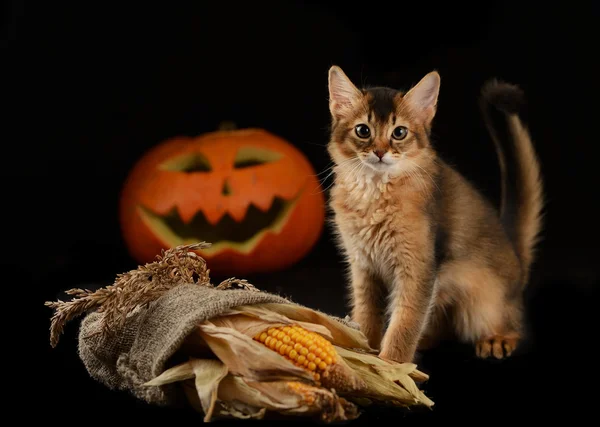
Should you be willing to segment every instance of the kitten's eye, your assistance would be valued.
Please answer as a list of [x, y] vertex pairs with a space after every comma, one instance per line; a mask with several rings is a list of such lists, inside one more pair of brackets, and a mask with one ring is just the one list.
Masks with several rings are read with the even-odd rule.
[[363, 124], [358, 124], [355, 128], [356, 135], [361, 138], [368, 138], [370, 135], [370, 130], [368, 126]]
[[408, 132], [407, 128], [406, 128], [402, 126], [399, 126], [395, 128], [392, 133], [392, 137], [397, 140], [401, 140], [405, 138], [406, 137]]

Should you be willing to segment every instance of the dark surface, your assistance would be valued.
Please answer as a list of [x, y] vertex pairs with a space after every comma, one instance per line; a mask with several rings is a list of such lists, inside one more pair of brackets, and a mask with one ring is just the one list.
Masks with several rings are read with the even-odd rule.
[[[433, 130], [438, 150], [495, 201], [500, 187], [494, 148], [486, 133], [477, 108], [478, 91], [485, 80], [496, 76], [522, 86], [527, 100], [527, 118], [542, 164], [548, 200], [544, 238], [527, 298], [533, 340], [524, 353], [503, 362], [475, 361], [472, 348], [449, 345], [425, 355], [420, 366], [432, 376], [425, 390], [437, 404], [431, 413], [405, 414], [378, 410], [364, 414], [357, 423], [455, 421], [476, 423], [561, 420], [573, 422], [596, 409], [588, 405], [597, 385], [593, 363], [598, 275], [597, 132], [598, 67], [597, 62], [598, 6], [585, 2], [526, 7], [522, 2], [484, 2], [485, 6], [412, 4], [371, 1], [358, 9], [343, 2], [263, 2], [243, 4], [198, 2], [194, 7], [104, 5], [96, 9], [72, 2], [70, 7], [13, 0], [2, 21], [5, 74], [2, 173], [6, 231], [3, 249], [3, 282], [10, 293], [4, 306], [11, 319], [5, 327], [14, 343], [8, 353], [19, 370], [5, 366], [10, 375], [21, 374], [13, 397], [23, 417], [41, 414], [75, 426], [94, 420], [108, 422], [123, 419], [140, 423], [202, 421], [187, 411], [148, 407], [123, 394], [108, 391], [88, 377], [76, 354], [76, 321], [69, 325], [57, 349], [48, 347], [49, 311], [42, 302], [57, 299], [66, 288], [110, 284], [116, 274], [137, 267], [124, 248], [117, 217], [119, 191], [131, 166], [148, 148], [173, 135], [194, 135], [213, 130], [223, 120], [234, 120], [240, 127], [261, 126], [297, 144], [320, 173], [327, 168], [327, 70], [333, 63], [341, 66], [354, 81], [405, 87], [415, 83], [427, 72], [436, 68], [442, 76], [440, 103]], [[327, 231], [311, 254], [291, 270], [248, 279], [261, 288], [282, 293], [303, 304], [338, 315], [346, 315], [342, 263]]]

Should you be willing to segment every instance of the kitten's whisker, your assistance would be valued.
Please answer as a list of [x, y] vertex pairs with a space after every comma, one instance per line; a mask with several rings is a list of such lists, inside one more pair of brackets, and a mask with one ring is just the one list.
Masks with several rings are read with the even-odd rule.
[[[320, 184], [322, 188], [324, 180], [325, 181], [332, 175], [337, 172], [340, 173], [344, 173], [344, 169], [340, 169], [341, 166], [345, 166], [348, 164], [354, 168], [357, 166], [352, 163], [357, 162], [358, 164], [362, 163], [358, 157], [353, 157], [340, 162], [340, 163], [329, 168], [330, 172], [327, 176], [320, 180]], [[334, 185], [335, 181], [334, 179], [329, 185], [318, 192], [316, 194], [320, 193], [324, 193], [330, 189]]]
[[439, 191], [441, 191], [441, 189], [440, 189], [432, 175], [425, 169], [419, 165], [415, 162], [409, 159], [407, 159], [409, 162], [418, 168], [426, 174], [431, 180], [438, 190]]
[[364, 165], [364, 163], [357, 158], [358, 160], [357, 164], [353, 166], [353, 168], [348, 172], [346, 176], [349, 175], [351, 175], [351, 180], [354, 181], [355, 181], [358, 176], [358, 174], [361, 170], [362, 172], [362, 168]]
[[341, 166], [343, 166], [347, 164], [351, 164], [354, 162], [358, 159], [357, 157], [353, 157], [345, 160], [336, 165], [335, 164], [330, 168], [331, 172], [331, 173], [326, 176], [322, 181], [323, 181], [326, 179], [331, 175], [336, 172], [337, 169], [340, 169]]
[[324, 188], [321, 192], [325, 193], [327, 191], [335, 184], [335, 180], [333, 180], [328, 186]]
[[353, 177], [354, 172], [362, 163], [362, 162], [357, 156], [354, 163], [348, 166], [349, 167], [345, 170], [340, 170], [340, 174], [344, 176], [346, 179], [349, 175]]
[[310, 176], [315, 176], [315, 177], [323, 174], [330, 170], [334, 167], [333, 162], [330, 162], [324, 170], [320, 172], [315, 174], [311, 174]]
[[353, 169], [352, 178], [351, 178], [353, 182], [358, 182], [359, 180], [359, 175], [363, 173], [364, 173], [365, 168], [367, 168], [367, 167], [363, 162], [359, 162], [359, 165]]
[[[327, 167], [323, 171], [316, 174], [310, 174], [309, 176], [317, 177], [320, 175], [327, 173], [328, 174], [324, 177], [319, 179], [319, 184], [317, 188], [315, 190], [319, 189], [319, 187], [322, 187], [324, 183], [331, 175], [335, 173], [335, 168], [336, 166], [334, 161], [330, 161], [332, 162], [329, 162]], [[347, 159], [340, 163], [340, 165], [351, 161], [355, 159]], [[318, 192], [324, 192], [325, 190], [321, 191]]]
[[413, 174], [421, 187], [424, 194], [425, 193], [428, 197], [430, 194], [429, 190], [428, 192], [428, 187], [422, 175], [416, 172], [418, 171], [414, 170], [413, 169]]
[[335, 173], [334, 167], [331, 167], [326, 170], [326, 171], [330, 172], [324, 177], [320, 179], [319, 180], [320, 184], [322, 185], [331, 175]]
[[418, 180], [422, 188], [423, 193], [424, 193], [427, 198], [430, 198], [431, 194], [431, 192], [424, 179], [422, 175], [420, 175], [414, 174], [417, 176], [417, 180]]
[[428, 188], [422, 176], [416, 172], [417, 171], [413, 169], [409, 169], [407, 172], [408, 176], [416, 182], [419, 187], [419, 189], [425, 196], [430, 197], [431, 193], [428, 189]]
[[[351, 164], [349, 167], [350, 169], [347, 168], [338, 170], [340, 176], [341, 175], [342, 176], [346, 179], [350, 174], [353, 178], [354, 177], [354, 173], [356, 169], [362, 165], [362, 163], [358, 157], [354, 157], [348, 160], [352, 160], [351, 161], [347, 161], [340, 163], [336, 169], [336, 170], [340, 168], [338, 167], [343, 164], [344, 165], [355, 162], [355, 164]], [[326, 189], [325, 191], [329, 189], [335, 182], [335, 179]]]

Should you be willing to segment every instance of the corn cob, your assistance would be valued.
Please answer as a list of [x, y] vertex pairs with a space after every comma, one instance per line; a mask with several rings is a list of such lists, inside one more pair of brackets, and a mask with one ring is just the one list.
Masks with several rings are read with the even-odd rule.
[[321, 381], [329, 377], [331, 371], [339, 361], [339, 357], [333, 345], [327, 340], [321, 336], [313, 332], [308, 331], [300, 326], [294, 325], [290, 326], [273, 327], [254, 336], [254, 340], [262, 343], [269, 348], [276, 351], [299, 367], [303, 367], [312, 373], [316, 384], [320, 385]]

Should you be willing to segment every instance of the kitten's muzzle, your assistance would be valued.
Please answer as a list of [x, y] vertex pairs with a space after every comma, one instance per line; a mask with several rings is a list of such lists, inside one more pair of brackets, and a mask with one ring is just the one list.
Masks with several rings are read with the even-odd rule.
[[373, 150], [364, 158], [365, 162], [372, 166], [377, 168], [391, 165], [393, 162], [389, 156], [387, 151], [381, 150]]
[[373, 150], [373, 153], [378, 157], [381, 162], [384, 156], [385, 156], [386, 152], [385, 150]]

